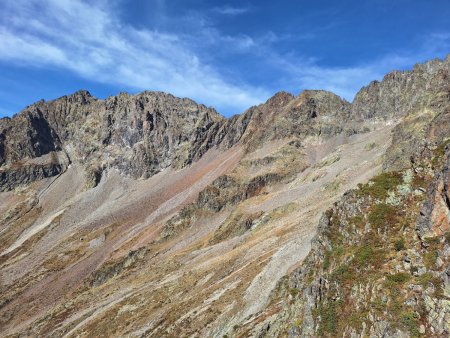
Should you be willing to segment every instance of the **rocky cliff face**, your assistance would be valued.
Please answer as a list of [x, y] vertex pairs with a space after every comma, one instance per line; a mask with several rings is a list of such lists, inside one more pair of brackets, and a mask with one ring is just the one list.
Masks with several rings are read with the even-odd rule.
[[248, 143], [251, 149], [255, 149], [265, 141], [293, 137], [304, 139], [308, 137], [319, 139], [325, 139], [343, 132], [346, 127], [345, 122], [349, 120], [350, 110], [350, 103], [329, 92], [321, 91], [304, 91], [299, 96], [295, 97], [290, 94], [282, 92], [277, 94], [271, 98], [263, 105], [252, 108], [244, 114], [252, 114], [248, 128], [242, 136], [244, 142]]
[[[215, 147], [227, 149], [240, 142], [253, 151], [265, 141], [290, 137], [305, 138], [309, 136], [322, 139], [337, 135], [347, 128], [342, 122], [349, 120], [350, 104], [331, 93], [320, 91], [306, 91], [297, 97], [286, 93], [278, 93], [264, 104], [251, 108], [244, 113], [227, 120], [214, 111], [187, 99], [179, 99], [167, 94], [148, 92], [133, 96], [122, 94], [104, 101], [93, 98], [87, 91], [80, 91], [72, 95], [48, 102], [41, 101], [28, 107], [22, 112], [11, 119], [2, 119], [0, 139], [1, 159], [0, 166], [4, 173], [3, 190], [11, 189], [19, 184], [61, 173], [71, 162], [84, 164], [91, 188], [97, 184], [104, 169], [117, 168], [124, 174], [136, 178], [147, 178], [166, 168], [181, 168], [197, 160], [208, 150]], [[30, 160], [51, 154], [52, 161], [44, 164], [50, 169], [41, 174], [31, 175], [29, 180], [20, 179], [21, 173], [42, 172]], [[53, 159], [63, 157], [64, 161], [60, 163]]]
[[[125, 94], [103, 100], [94, 99], [87, 91], [81, 91], [72, 95], [48, 102], [41, 101], [28, 107], [22, 112], [11, 119], [3, 119], [1, 126], [1, 163], [6, 172], [10, 167], [35, 166], [29, 160], [51, 153], [64, 152], [70, 162], [83, 164], [94, 186], [98, 183], [102, 171], [108, 168], [118, 168], [123, 174], [135, 177], [148, 177], [168, 167], [180, 168], [199, 159], [212, 145], [206, 141], [212, 138], [211, 134], [223, 120], [214, 110], [195, 103], [188, 99], [179, 99], [165, 93], [147, 92], [133, 96]], [[68, 166], [56, 162], [55, 166]], [[15, 186], [14, 180], [9, 186]], [[54, 170], [56, 175], [61, 170]], [[20, 169], [31, 171], [35, 169]], [[11, 175], [4, 177], [15, 178]]]
[[[313, 240], [311, 253], [301, 266], [280, 283], [278, 288], [272, 295], [271, 305], [239, 331], [265, 337], [286, 335], [290, 337], [340, 336], [363, 337], [442, 337], [450, 335], [450, 286], [449, 279], [450, 257], [450, 207], [448, 196], [450, 152], [449, 109], [448, 59], [444, 62], [434, 60], [428, 64], [416, 66], [412, 72], [388, 74], [381, 83], [373, 83], [358, 94], [352, 108], [357, 110], [362, 99], [366, 102], [360, 110], [367, 117], [373, 117], [379, 110], [380, 118], [389, 119], [398, 114], [403, 117], [393, 131], [392, 144], [387, 150], [383, 166], [386, 172], [376, 176], [366, 184], [347, 192], [344, 197], [325, 213], [320, 221], [317, 235]], [[414, 100], [408, 93], [416, 90], [418, 94]], [[270, 312], [278, 312], [275, 317]], [[380, 94], [387, 90], [389, 94]]]
[[[448, 218], [449, 208], [441, 203], [446, 185], [441, 179], [449, 169], [447, 163], [443, 170], [439, 169], [432, 175], [411, 170], [402, 173], [394, 172], [375, 177], [372, 181], [349, 193], [324, 214], [319, 224], [318, 234], [313, 241], [311, 253], [302, 265], [280, 284], [278, 291], [273, 294], [273, 303], [282, 302], [282, 307], [277, 303], [279, 314], [250, 329], [251, 325], [243, 330], [264, 336], [312, 337], [317, 336], [388, 337], [443, 337], [449, 335], [449, 276], [450, 250]], [[449, 162], [447, 149], [445, 162]], [[259, 320], [267, 315], [261, 314]]]
[[[358, 93], [351, 104], [331, 93], [323, 91], [305, 91], [296, 97], [287, 93], [280, 92], [266, 102], [228, 120], [223, 118], [212, 109], [198, 104], [188, 99], [179, 99], [163, 93], [147, 92], [136, 95], [121, 94], [103, 101], [92, 97], [89, 92], [83, 91], [49, 102], [40, 101], [28, 107], [22, 112], [11, 119], [2, 119], [0, 125], [0, 166], [25, 165], [27, 160], [62, 151], [69, 162], [47, 164], [46, 175], [58, 174], [72, 161], [83, 163], [95, 186], [104, 168], [118, 168], [122, 173], [135, 177], [149, 177], [168, 167], [180, 168], [197, 160], [211, 147], [229, 148], [240, 141], [253, 150], [266, 140], [280, 139], [293, 136], [301, 138], [314, 137], [319, 140], [343, 133], [348, 134], [361, 132], [368, 129], [364, 121], [398, 119], [413, 110], [418, 111], [433, 101], [437, 107], [435, 114], [440, 114], [442, 110], [437, 98], [449, 91], [449, 58], [444, 61], [436, 60], [414, 67], [413, 71], [401, 72], [395, 71], [385, 76], [382, 82], [373, 82]], [[4, 174], [11, 183], [2, 185], [12, 187], [24, 181], [13, 182], [15, 175]], [[407, 147], [404, 133], [398, 137], [404, 142], [402, 149]], [[410, 148], [416, 148], [417, 144], [408, 140]], [[25, 171], [31, 172], [43, 170], [26, 168]], [[411, 137], [421, 138], [420, 133], [414, 133]]]
[[352, 114], [355, 118], [362, 119], [372, 118], [383, 119], [392, 119], [407, 114], [413, 110], [417, 111], [420, 106], [426, 104], [431, 100], [433, 100], [433, 96], [442, 91], [448, 89], [449, 81], [449, 71], [450, 59], [448, 56], [444, 61], [438, 59], [422, 64], [418, 64], [410, 71], [394, 71], [386, 75], [381, 82], [373, 81], [367, 86], [361, 89], [357, 94], [352, 105]]
[[227, 120], [201, 104], [162, 93], [121, 94], [102, 101], [83, 91], [52, 101], [34, 103], [12, 118], [0, 119], [0, 328], [0, 336], [115, 336], [312, 337], [321, 336], [382, 337], [449, 336], [450, 262], [450, 148], [450, 57], [443, 61], [434, 60], [406, 72], [393, 72], [359, 91], [352, 104], [327, 91], [305, 91], [297, 96], [280, 91], [267, 101]]

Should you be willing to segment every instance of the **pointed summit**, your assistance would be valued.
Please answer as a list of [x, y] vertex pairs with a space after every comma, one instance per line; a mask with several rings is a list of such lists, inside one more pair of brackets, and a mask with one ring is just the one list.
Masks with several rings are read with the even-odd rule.
[[92, 96], [90, 92], [86, 90], [82, 89], [81, 89], [72, 94], [67, 96], [70, 102], [85, 104], [93, 100], [96, 100], [96, 98]]
[[281, 92], [278, 92], [266, 101], [266, 105], [270, 106], [271, 107], [280, 107], [285, 105], [295, 98], [293, 94], [283, 91], [279, 91]]

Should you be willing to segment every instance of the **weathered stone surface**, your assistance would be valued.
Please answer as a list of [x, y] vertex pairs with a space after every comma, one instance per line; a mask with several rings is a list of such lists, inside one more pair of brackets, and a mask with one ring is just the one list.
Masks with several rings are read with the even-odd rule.
[[444, 60], [436, 59], [423, 64], [418, 64], [410, 71], [394, 71], [386, 75], [381, 82], [377, 81], [372, 82], [358, 92], [352, 104], [352, 116], [357, 119], [372, 119], [372, 118], [385, 120], [394, 119], [405, 115], [413, 110], [417, 110], [433, 96], [448, 88], [449, 84], [450, 60], [449, 56]]
[[42, 156], [27, 160], [22, 160], [6, 166], [0, 167], [0, 191], [8, 191], [13, 189], [20, 185], [24, 185], [46, 178], [58, 175], [64, 172], [70, 163], [69, 159], [64, 152], [53, 152], [52, 152]]
[[427, 197], [420, 212], [420, 215], [417, 221], [417, 230], [420, 238], [440, 236], [450, 231], [450, 148], [448, 148], [446, 152], [446, 158], [443, 170], [437, 174], [427, 194]]
[[136, 95], [121, 94], [103, 101], [93, 97], [86, 90], [48, 102], [40, 101], [28, 107], [22, 112], [11, 119], [2, 119], [0, 137], [0, 164], [11, 164], [21, 160], [38, 157], [53, 151], [64, 150], [72, 162], [83, 164], [87, 171], [88, 181], [95, 183], [96, 179], [90, 176], [99, 176], [104, 169], [116, 168], [126, 175], [134, 177], [148, 177], [168, 167], [180, 168], [197, 160], [211, 147], [228, 148], [240, 142], [252, 149], [259, 147], [264, 141], [293, 136], [302, 138], [312, 136], [324, 138], [338, 134], [345, 129], [341, 122], [348, 119], [350, 104], [331, 93], [320, 91], [305, 91], [297, 97], [287, 93], [278, 93], [264, 104], [251, 108], [244, 113], [226, 120], [214, 111], [187, 99], [180, 99], [164, 93], [146, 92]]
[[123, 174], [135, 177], [148, 177], [168, 167], [182, 167], [201, 157], [213, 144], [208, 144], [207, 140], [212, 138], [210, 135], [224, 119], [213, 110], [187, 99], [180, 99], [167, 94], [156, 92], [146, 92], [136, 95], [123, 94], [103, 100], [94, 99], [87, 91], [80, 91], [72, 95], [48, 102], [41, 101], [29, 107], [11, 119], [1, 119], [0, 140], [0, 164], [9, 165], [19, 161], [38, 157], [53, 151], [64, 150], [72, 162], [84, 164], [89, 176], [94, 175], [93, 181], [98, 180], [94, 177], [100, 175], [102, 170], [109, 168], [118, 168]]
[[41, 110], [37, 108], [31, 111], [25, 111], [17, 115], [11, 119], [5, 118], [0, 120], [0, 165], [9, 164], [28, 158], [32, 158], [39, 157], [53, 151], [60, 150], [61, 145], [54, 130], [49, 124]]
[[293, 136], [303, 139], [307, 137], [314, 137], [318, 139], [325, 139], [338, 134], [350, 128], [344, 123], [349, 120], [350, 112], [350, 104], [336, 95], [332, 93], [324, 91], [312, 91], [308, 90], [295, 97], [290, 94], [282, 92], [278, 93], [262, 105], [250, 108], [244, 115], [251, 114], [250, 121], [246, 130], [242, 137], [243, 142], [247, 144], [252, 150], [269, 140], [281, 139], [286, 137]]

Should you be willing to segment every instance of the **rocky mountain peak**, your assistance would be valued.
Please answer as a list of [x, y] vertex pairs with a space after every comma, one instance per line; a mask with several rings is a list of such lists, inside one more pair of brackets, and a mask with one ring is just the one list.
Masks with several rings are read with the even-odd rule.
[[350, 108], [350, 103], [333, 93], [328, 91], [320, 90], [303, 90], [290, 105], [300, 110], [300, 106], [304, 110], [309, 111], [307, 115], [310, 118], [314, 118], [319, 116], [335, 117], [339, 116], [341, 119], [344, 114], [347, 118]]
[[290, 93], [284, 91], [280, 91], [275, 94], [270, 98], [266, 101], [265, 105], [269, 106], [270, 107], [280, 107], [284, 106], [292, 100], [294, 99], [294, 95]]
[[100, 101], [85, 90], [80, 90], [70, 95], [51, 101], [40, 101], [28, 107], [11, 119], [2, 119], [0, 126], [0, 165], [36, 158], [51, 152], [63, 151], [71, 161], [84, 163], [88, 171], [101, 173], [104, 168], [118, 168], [123, 174], [135, 177], [148, 177], [165, 168], [171, 167], [178, 168], [189, 164], [198, 159], [208, 150], [215, 147], [228, 148], [240, 142], [250, 150], [260, 146], [264, 141], [290, 137], [304, 138], [311, 137], [320, 140], [343, 133], [349, 135], [368, 129], [362, 126], [367, 120], [397, 120], [413, 109], [417, 109], [435, 95], [449, 90], [450, 57], [444, 60], [437, 59], [416, 66], [410, 71], [394, 71], [386, 75], [381, 82], [374, 81], [360, 90], [351, 104], [333, 93], [320, 90], [305, 90], [297, 96], [282, 91], [275, 94], [263, 104], [251, 108], [242, 114], [227, 120], [213, 109], [197, 103], [187, 98], [178, 98], [168, 93], [147, 91], [133, 95], [122, 93]]
[[[104, 168], [117, 168], [124, 174], [134, 177], [149, 176], [167, 167], [182, 167], [198, 158], [214, 144], [205, 141], [212, 138], [210, 131], [225, 120], [214, 109], [205, 107], [189, 99], [182, 99], [166, 93], [149, 91], [134, 95], [123, 93], [105, 100], [100, 100], [92, 96], [88, 91], [80, 90], [73, 94], [50, 101], [40, 101], [28, 107], [11, 119], [2, 121], [0, 133], [0, 164], [10, 164], [23, 160], [31, 159], [43, 156], [51, 152], [64, 152], [69, 162], [82, 163], [90, 176], [99, 178]], [[4, 186], [9, 188], [15, 185], [9, 183]], [[68, 167], [66, 162], [62, 167]]]
[[96, 99], [97, 98], [93, 97], [89, 91], [82, 89], [68, 96], [69, 101], [82, 103], [86, 104], [87, 103], [92, 99]]
[[429, 61], [425, 63], [415, 65], [412, 70], [406, 71], [393, 71], [384, 76], [383, 81], [373, 81], [367, 86], [362, 88], [356, 95], [352, 105], [352, 117], [359, 120], [372, 119], [387, 120], [400, 118], [410, 111], [424, 105], [432, 96], [444, 90], [448, 90], [449, 86], [448, 79], [450, 71], [450, 57], [443, 60], [437, 59]]

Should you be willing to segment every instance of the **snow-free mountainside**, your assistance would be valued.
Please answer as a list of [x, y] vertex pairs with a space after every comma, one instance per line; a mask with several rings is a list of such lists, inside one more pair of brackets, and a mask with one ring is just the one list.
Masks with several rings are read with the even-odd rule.
[[135, 95], [123, 94], [100, 101], [85, 90], [51, 101], [38, 101], [11, 118], [0, 119], [0, 337], [441, 337], [450, 335], [450, 57], [417, 65], [410, 71], [395, 71], [361, 89], [352, 104], [327, 91], [307, 90], [296, 96], [281, 91], [265, 102], [227, 120], [211, 108], [161, 92], [145, 92]]

